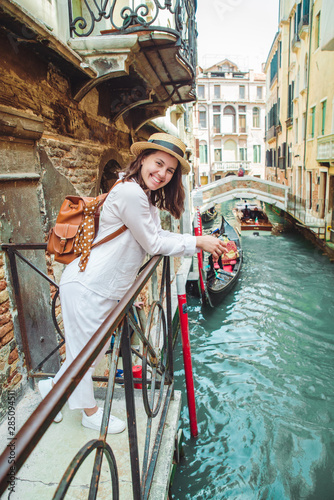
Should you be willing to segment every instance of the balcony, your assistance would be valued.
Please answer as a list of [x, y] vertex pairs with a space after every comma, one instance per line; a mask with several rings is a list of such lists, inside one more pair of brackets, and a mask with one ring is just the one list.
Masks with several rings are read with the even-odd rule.
[[265, 135], [265, 141], [268, 142], [275, 138], [277, 134], [276, 127], [274, 124], [273, 126], [269, 128]]
[[287, 128], [291, 128], [293, 125], [293, 118], [292, 116], [290, 117], [286, 120], [286, 126]]
[[296, 33], [293, 38], [292, 43], [292, 51], [296, 53], [299, 48], [300, 50], [301, 42], [300, 38], [298, 34], [298, 33]]
[[238, 171], [241, 165], [245, 170], [249, 170], [250, 161], [246, 160], [240, 160], [238, 161], [215, 161], [213, 164], [212, 169], [213, 173], [220, 172]]
[[301, 19], [298, 26], [298, 34], [300, 38], [304, 40], [309, 31], [309, 13], [305, 14], [304, 14]]
[[329, 135], [318, 138], [317, 143], [317, 161], [320, 162], [334, 162], [334, 134]]
[[165, 1], [161, 4], [158, 0], [147, 0], [140, 3], [128, 0], [106, 0], [99, 2], [95, 0], [70, 0], [52, 3], [48, 18], [44, 11], [39, 12], [33, 1], [29, 12], [15, 2], [5, 0], [1, 3], [0, 16], [2, 27], [11, 33], [14, 40], [28, 40], [30, 46], [46, 60], [56, 65], [68, 76], [73, 98], [79, 103], [92, 89], [98, 90], [100, 102], [99, 107], [104, 109], [108, 122], [116, 125], [119, 118], [131, 125], [136, 132], [147, 121], [160, 116], [164, 116], [167, 108], [172, 105], [195, 101], [196, 38], [196, 0]]
[[179, 0], [173, 8], [171, 1], [165, 1], [164, 7], [157, 0], [144, 2], [135, 7], [133, 2], [121, 0], [106, 0], [103, 6], [92, 0], [81, 0], [81, 15], [74, 17], [73, 12], [78, 2], [69, 0], [71, 48], [79, 54], [87, 64], [97, 72], [97, 77], [85, 83], [77, 89], [76, 98], [80, 101], [88, 91], [102, 82], [108, 82], [111, 96], [112, 121], [116, 121], [121, 116], [130, 114], [136, 129], [149, 119], [164, 115], [166, 108], [172, 105], [194, 101], [195, 95], [196, 42], [195, 2], [191, 0]]

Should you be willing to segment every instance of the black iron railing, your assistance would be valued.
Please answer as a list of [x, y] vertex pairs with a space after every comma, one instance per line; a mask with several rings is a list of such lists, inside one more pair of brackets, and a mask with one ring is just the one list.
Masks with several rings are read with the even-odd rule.
[[309, 13], [307, 13], [302, 16], [300, 21], [298, 25], [298, 33], [300, 36], [300, 33], [304, 26], [308, 26], [309, 24]]
[[324, 220], [326, 201], [325, 199], [317, 199], [307, 200], [298, 196], [288, 194], [287, 212], [300, 222], [318, 235], [318, 237], [324, 237], [326, 232], [326, 224]]
[[297, 45], [300, 44], [300, 40], [301, 41], [299, 36], [296, 32], [292, 40], [292, 47], [293, 49], [300, 46], [301, 45]]
[[[63, 499], [77, 471], [91, 453], [95, 453], [95, 459], [90, 486], [89, 498], [96, 498], [98, 489], [103, 457], [108, 461], [113, 499], [119, 498], [119, 489], [117, 464], [112, 450], [106, 440], [108, 423], [113, 398], [115, 382], [121, 380], [116, 377], [118, 360], [121, 348], [123, 362], [125, 395], [133, 493], [133, 499], [148, 499], [170, 402], [173, 396], [174, 385], [173, 368], [173, 345], [170, 276], [170, 262], [168, 257], [155, 256], [141, 269], [134, 284], [100, 327], [80, 354], [29, 418], [15, 437], [15, 464], [17, 472], [27, 459], [77, 385], [94, 361], [113, 332], [115, 338], [110, 360], [108, 377], [98, 377], [99, 380], [108, 382], [106, 393], [103, 418], [99, 438], [88, 442], [79, 450], [66, 470], [54, 496], [56, 500]], [[8, 253], [17, 308], [22, 334], [25, 322], [20, 295], [19, 279], [16, 266], [16, 259], [20, 259], [32, 268], [51, 284], [57, 288], [56, 283], [32, 264], [20, 252], [25, 249], [45, 249], [45, 245], [22, 245], [6, 244], [1, 248]], [[133, 304], [139, 294], [151, 279], [163, 260], [160, 289], [157, 298], [150, 306], [147, 316], [143, 313], [137, 320], [133, 314]], [[143, 400], [147, 416], [146, 436], [141, 471], [140, 469], [134, 391], [134, 382], [141, 383]], [[9, 448], [0, 456], [0, 495], [5, 491], [10, 467], [8, 459]], [[133, 378], [132, 367], [132, 352], [142, 360], [142, 378]], [[141, 352], [132, 349], [130, 329], [135, 332], [142, 346]], [[36, 367], [30, 367], [29, 376], [34, 377], [45, 377], [45, 373], [39, 372], [43, 362]], [[159, 416], [159, 423], [154, 437], [152, 437], [152, 420]], [[28, 341], [23, 339], [23, 348], [26, 360], [29, 355]], [[54, 311], [53, 316], [57, 330], [61, 335]], [[56, 294], [51, 309], [55, 311]]]
[[274, 124], [273, 126], [269, 128], [266, 132], [265, 136], [265, 140], [268, 141], [273, 138], [276, 137], [277, 133], [276, 132], [276, 127]]
[[[130, 0], [126, 2], [119, 0], [81, 0], [80, 7], [78, 11], [78, 2], [68, 0], [70, 23], [70, 32], [72, 37], [87, 37], [92, 34], [97, 35], [103, 34], [114, 35], [143, 32], [152, 32], [156, 31], [170, 33], [177, 36], [181, 54], [190, 64], [192, 68], [196, 69], [196, 22], [195, 18], [196, 6], [196, 0], [165, 0], [164, 3], [157, 0], [151, 0], [150, 2]], [[101, 31], [97, 31], [98, 24], [102, 27]]]

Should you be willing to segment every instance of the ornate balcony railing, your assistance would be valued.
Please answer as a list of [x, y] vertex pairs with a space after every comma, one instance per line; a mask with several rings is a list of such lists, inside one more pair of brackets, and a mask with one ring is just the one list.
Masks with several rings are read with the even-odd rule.
[[151, 32], [158, 31], [172, 34], [177, 36], [181, 54], [191, 65], [195, 70], [197, 61], [196, 39], [197, 35], [195, 14], [196, 10], [196, 0], [164, 0], [164, 4], [157, 0], [149, 0], [143, 1], [127, 0], [81, 0], [78, 7], [78, 2], [74, 0], [68, 0], [71, 37], [87, 37], [91, 35], [123, 35], [128, 33]]
[[269, 128], [266, 132], [265, 137], [265, 141], [268, 141], [275, 137], [276, 137], [277, 133], [276, 132], [276, 127], [274, 124], [273, 126]]
[[[110, 474], [112, 498], [117, 500], [119, 496], [118, 465], [111, 447], [106, 441], [106, 432], [113, 399], [115, 381], [124, 383], [133, 495], [134, 499], [141, 500], [149, 497], [168, 411], [174, 388], [173, 363], [173, 347], [170, 272], [170, 262], [168, 257], [155, 256], [142, 267], [133, 286], [109, 315], [88, 343], [47, 396], [38, 406], [13, 439], [15, 439], [15, 470], [18, 471], [29, 457], [52, 423], [54, 418], [96, 358], [114, 331], [114, 343], [110, 360], [108, 377], [95, 377], [94, 380], [107, 383], [103, 418], [99, 438], [90, 441], [80, 448], [65, 471], [53, 497], [58, 500], [63, 499], [76, 473], [87, 458], [96, 452], [89, 494], [89, 498], [96, 498], [101, 478], [103, 456], [107, 461]], [[45, 250], [47, 244], [3, 244], [2, 249], [8, 253], [25, 359], [30, 359], [28, 340], [26, 335], [24, 310], [20, 290], [20, 277], [17, 266], [17, 259], [24, 262], [58, 290], [58, 286], [52, 279], [37, 268], [21, 253], [27, 250]], [[134, 390], [134, 381], [142, 385], [142, 396], [147, 419], [145, 441], [140, 468]], [[133, 314], [133, 304], [138, 295], [152, 278], [157, 275], [158, 265], [161, 276], [160, 292], [155, 288], [153, 303], [147, 308], [147, 316], [143, 313], [136, 318]], [[7, 479], [11, 465], [8, 459], [9, 448], [7, 446], [0, 457], [0, 496], [8, 486]], [[38, 366], [29, 366], [28, 371], [28, 378], [38, 378], [53, 375], [42, 371], [43, 363], [58, 351], [54, 349]], [[132, 354], [142, 359], [142, 377], [134, 380], [132, 370]], [[122, 351], [124, 375], [121, 379], [116, 376], [120, 347]], [[139, 352], [131, 346], [130, 328], [140, 342]], [[155, 434], [152, 433], [152, 422], [157, 417], [158, 422]], [[53, 316], [56, 329], [60, 334], [55, 312]], [[53, 312], [57, 298], [57, 293], [53, 300]], [[59, 464], [64, 459], [60, 455]], [[162, 270], [159, 264], [163, 261]], [[52, 457], [53, 463], [57, 457]], [[101, 489], [105, 487], [104, 481]]]

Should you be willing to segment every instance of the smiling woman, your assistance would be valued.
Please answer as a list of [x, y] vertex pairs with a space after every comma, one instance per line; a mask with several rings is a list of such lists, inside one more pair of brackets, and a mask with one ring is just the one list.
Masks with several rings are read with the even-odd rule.
[[142, 163], [142, 167], [141, 172], [143, 180], [147, 187], [148, 188], [153, 191], [163, 187], [170, 181], [178, 165], [178, 160], [167, 153], [161, 151], [159, 152], [153, 151], [152, 153], [148, 154], [143, 158]]
[[[135, 143], [131, 147], [131, 151], [136, 157], [129, 167], [120, 175], [121, 179], [109, 193], [103, 205], [95, 244], [124, 225], [128, 228], [116, 238], [92, 248], [85, 270], [80, 267], [80, 258], [75, 259], [65, 268], [60, 283], [60, 297], [66, 340], [66, 360], [54, 379], [40, 381], [39, 386], [42, 397], [46, 395], [65, 372], [69, 365], [79, 354], [99, 327], [132, 285], [146, 255], [191, 256], [200, 248], [211, 253], [217, 258], [224, 251], [224, 244], [212, 236], [207, 235], [196, 237], [189, 234], [178, 234], [162, 230], [160, 222], [159, 209], [166, 210], [179, 219], [183, 211], [185, 194], [182, 183], [182, 175], [190, 172], [190, 167], [184, 156], [186, 146], [179, 139], [167, 134], [153, 134], [148, 141]], [[82, 409], [82, 426], [94, 429], [100, 429], [103, 412], [97, 405], [94, 397], [92, 375], [95, 366], [104, 354], [108, 346], [108, 342], [69, 399], [69, 409]], [[108, 433], [119, 433], [125, 429], [125, 423], [111, 415], [108, 428]], [[59, 413], [55, 421], [61, 421], [62, 417]]]

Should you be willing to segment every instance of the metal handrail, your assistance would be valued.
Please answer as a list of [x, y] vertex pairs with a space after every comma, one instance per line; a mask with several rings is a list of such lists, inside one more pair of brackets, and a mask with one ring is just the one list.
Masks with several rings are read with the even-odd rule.
[[[82, 447], [67, 468], [54, 496], [56, 500], [63, 499], [76, 472], [87, 456], [92, 452], [96, 453], [90, 489], [90, 495], [95, 498], [98, 487], [103, 455], [107, 458], [110, 470], [114, 500], [118, 498], [118, 481], [117, 464], [111, 449], [106, 442], [107, 430], [113, 395], [119, 353], [121, 347], [123, 360], [125, 397], [126, 401], [133, 494], [133, 498], [137, 500], [147, 499], [150, 491], [168, 409], [174, 391], [173, 376], [173, 346], [170, 281], [170, 262], [168, 257], [156, 256], [151, 258], [137, 278], [134, 284], [98, 329], [78, 357], [74, 360], [54, 387], [31, 415], [15, 437], [15, 460], [16, 472], [20, 469], [31, 453], [79, 382], [92, 364], [110, 337], [110, 332], [116, 332], [114, 345], [110, 362], [108, 384], [101, 430], [99, 439], [91, 441]], [[136, 328], [144, 345], [143, 357], [143, 375], [141, 380], [146, 413], [148, 418], [143, 464], [141, 474], [139, 468], [139, 457], [136, 424], [129, 323], [133, 324], [131, 317], [131, 310], [133, 302], [156, 270], [163, 258], [162, 282], [159, 299], [152, 304], [148, 317], [147, 325], [144, 332], [137, 324]], [[10, 472], [9, 451], [7, 447], [0, 457], [0, 495], [4, 492], [7, 486], [7, 476]], [[151, 435], [152, 419], [156, 417], [160, 408], [162, 404], [160, 419], [154, 443], [151, 446]], [[8, 244], [1, 247], [15, 258], [19, 249], [28, 248], [28, 246]], [[157, 333], [157, 342], [154, 346], [151, 340], [153, 327]], [[154, 323], [152, 318], [158, 309], [158, 321]], [[162, 324], [163, 341], [158, 339]], [[147, 366], [151, 367], [150, 380], [147, 376]], [[54, 283], [48, 276], [38, 270], [43, 277]], [[149, 383], [151, 387], [150, 397], [147, 392]], [[153, 402], [158, 391], [158, 403]], [[38, 247], [29, 244], [29, 249]], [[164, 384], [169, 387], [164, 392]], [[40, 245], [40, 249], [46, 248]]]

